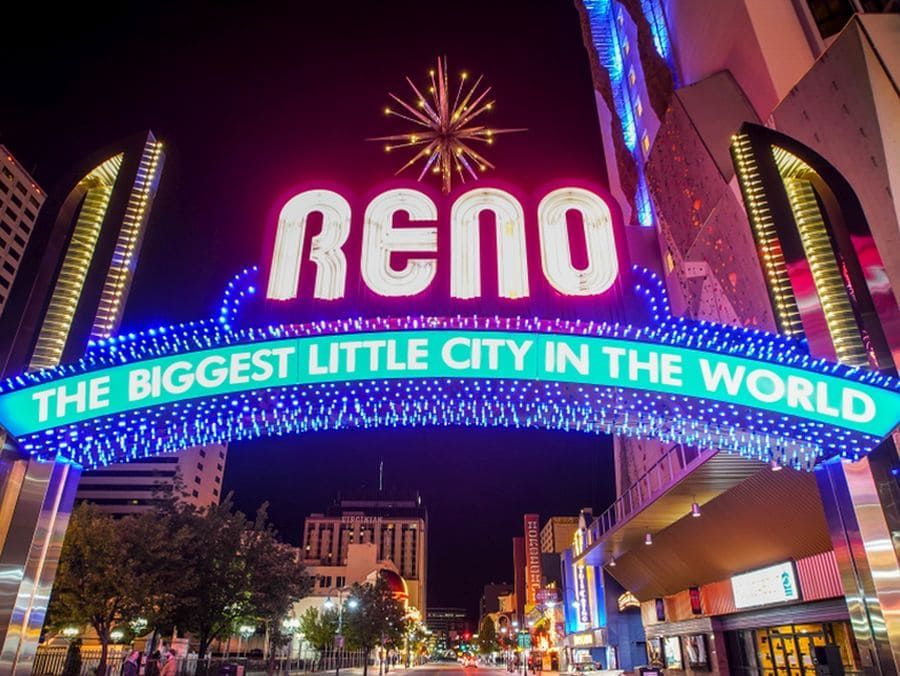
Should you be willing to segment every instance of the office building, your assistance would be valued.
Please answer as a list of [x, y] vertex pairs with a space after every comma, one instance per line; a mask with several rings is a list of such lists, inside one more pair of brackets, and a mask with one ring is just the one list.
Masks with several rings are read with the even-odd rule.
[[555, 516], [549, 518], [542, 528], [540, 534], [540, 538], [541, 552], [545, 554], [555, 553], [560, 554], [571, 546], [573, 537], [578, 527], [578, 516]]
[[482, 618], [489, 614], [500, 612], [500, 601], [501, 597], [506, 597], [512, 594], [513, 590], [513, 585], [506, 583], [493, 583], [485, 584], [482, 596], [480, 600], [479, 617]]
[[181, 500], [198, 508], [220, 503], [224, 470], [227, 454], [227, 445], [213, 444], [207, 446], [194, 447], [174, 453], [135, 460], [123, 465], [113, 465], [83, 473], [78, 488], [76, 500], [80, 502], [89, 502], [117, 516], [139, 513], [151, 508], [156, 497], [171, 491], [177, 486], [176, 475], [182, 487]]
[[5, 146], [0, 145], [0, 317], [2, 317], [28, 243], [34, 229], [36, 220], [46, 197], [45, 193]]
[[[897, 209], [898, 73], [900, 15], [880, 13], [888, 3], [749, 1], [584, 0], [578, 3], [596, 90], [612, 191], [633, 229], [652, 224], [659, 251], [636, 250], [636, 261], [663, 275], [674, 314], [786, 333], [807, 340], [811, 354], [864, 368], [890, 371], [897, 367], [897, 299], [891, 292], [900, 279]], [[820, 464], [814, 473], [794, 470], [800, 460], [773, 446], [768, 464], [718, 452], [650, 441], [615, 439], [617, 502], [585, 527], [563, 570], [575, 582], [594, 576], [594, 588], [603, 590], [609, 577], [640, 603], [649, 664], [673, 670], [786, 674], [824, 669], [894, 673], [898, 667], [890, 637], [900, 635], [888, 599], [897, 592], [897, 555], [879, 558], [872, 546], [896, 530], [896, 448], [889, 440], [869, 457], [852, 465], [836, 460]], [[606, 609], [606, 616], [576, 616], [584, 609], [567, 598], [567, 615], [579, 619], [570, 629], [569, 646], [591, 643], [609, 668], [618, 658], [609, 639], [610, 593], [589, 607]]]
[[418, 494], [392, 495], [378, 491], [370, 495], [342, 496], [324, 513], [309, 515], [304, 524], [302, 551], [303, 560], [306, 565], [327, 566], [347, 566], [349, 547], [353, 544], [373, 544], [377, 547], [376, 560], [392, 562], [407, 585], [410, 605], [420, 610], [427, 609], [426, 589], [427, 575], [427, 512]]
[[462, 608], [444, 607], [428, 608], [425, 616], [427, 628], [434, 634], [437, 644], [448, 648], [452, 642], [469, 640], [473, 632], [472, 625], [466, 610]]

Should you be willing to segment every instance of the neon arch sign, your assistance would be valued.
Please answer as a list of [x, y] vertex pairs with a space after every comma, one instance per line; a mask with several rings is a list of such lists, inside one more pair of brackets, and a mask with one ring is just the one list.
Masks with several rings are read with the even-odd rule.
[[425, 314], [498, 313], [504, 315], [534, 312], [543, 316], [572, 316], [623, 319], [629, 265], [618, 213], [597, 187], [565, 184], [520, 197], [509, 187], [486, 186], [462, 191], [451, 197], [433, 195], [402, 184], [381, 190], [365, 200], [356, 199], [346, 191], [316, 185], [305, 188], [284, 201], [277, 214], [265, 248], [264, 274], [267, 315], [290, 321], [338, 318], [349, 314], [392, 315], [413, 310]]
[[[299, 192], [281, 207], [269, 250], [275, 253], [268, 274], [250, 267], [229, 283], [215, 318], [124, 335], [91, 345], [81, 361], [15, 377], [0, 383], [0, 421], [24, 449], [40, 457], [67, 455], [89, 468], [201, 444], [329, 429], [432, 425], [540, 427], [594, 433], [614, 433], [710, 447], [807, 468], [829, 456], [860, 457], [900, 423], [900, 382], [895, 378], [810, 358], [803, 343], [781, 335], [672, 317], [661, 282], [651, 272], [621, 265], [627, 258], [614, 213], [600, 195], [583, 188], [564, 187], [548, 191], [528, 209], [508, 191], [487, 187], [461, 193], [444, 212], [450, 219], [441, 224], [436, 203], [417, 189], [395, 188], [378, 193], [358, 215], [341, 193], [320, 188]], [[453, 301], [482, 303], [486, 296], [481, 262], [485, 233], [493, 237], [498, 300], [511, 302], [495, 315], [416, 313], [405, 300], [445, 291]], [[540, 303], [528, 317], [520, 305], [548, 294], [594, 305], [614, 290], [611, 316], [542, 317]], [[299, 301], [304, 281], [309, 295], [303, 303], [339, 303], [334, 317], [283, 321], [282, 303]], [[356, 315], [338, 302], [349, 297], [353, 269], [365, 296], [404, 301], [383, 313], [377, 304]], [[396, 224], [397, 212], [406, 213], [409, 223]]]

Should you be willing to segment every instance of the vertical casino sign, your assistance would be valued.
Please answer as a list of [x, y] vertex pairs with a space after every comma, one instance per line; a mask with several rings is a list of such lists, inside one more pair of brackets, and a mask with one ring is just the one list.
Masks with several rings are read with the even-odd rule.
[[541, 559], [540, 527], [538, 514], [525, 514], [524, 519], [525, 553], [525, 561], [526, 567], [525, 572], [526, 594], [527, 604], [534, 605], [537, 601], [537, 592], [541, 589], [543, 573]]

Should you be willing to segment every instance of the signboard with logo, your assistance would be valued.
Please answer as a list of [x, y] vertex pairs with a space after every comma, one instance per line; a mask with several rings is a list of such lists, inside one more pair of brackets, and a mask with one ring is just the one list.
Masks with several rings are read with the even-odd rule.
[[592, 622], [590, 599], [587, 572], [587, 566], [581, 563], [576, 563], [573, 567], [575, 586], [575, 594], [577, 606], [577, 613], [578, 621], [581, 626], [590, 626]]
[[800, 600], [800, 594], [792, 561], [784, 563], [733, 576], [731, 582], [735, 605], [738, 609]]
[[536, 603], [538, 591], [543, 587], [543, 575], [541, 559], [540, 532], [539, 514], [525, 514], [524, 519], [525, 557], [526, 568], [525, 573], [526, 595], [526, 603], [532, 605]]

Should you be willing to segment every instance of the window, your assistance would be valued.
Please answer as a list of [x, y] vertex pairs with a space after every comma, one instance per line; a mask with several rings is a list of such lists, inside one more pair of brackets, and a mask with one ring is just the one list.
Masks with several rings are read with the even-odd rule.
[[219, 492], [218, 489], [213, 489], [212, 494], [217, 497], [219, 496]]
[[26, 242], [20, 235], [16, 234], [15, 236], [14, 234], [14, 240], [20, 247], [24, 248], [26, 244]]
[[204, 467], [202, 463], [198, 462], [197, 465], [197, 469], [201, 471], [202, 471]]
[[633, 67], [631, 67], [629, 71], [628, 79], [629, 83], [629, 85], [633, 87], [635, 85], [636, 81], [636, 75], [635, 71]]
[[639, 97], [636, 99], [635, 106], [635, 112], [638, 117], [641, 117], [642, 115], [643, 110], [642, 103]]
[[11, 180], [14, 178], [14, 177], [12, 173], [8, 168], [4, 167], [2, 169], [2, 174], [7, 178]]
[[15, 187], [17, 191], [24, 195], [28, 194], [27, 193], [26, 187], [22, 183], [17, 181]]
[[8, 193], [9, 191], [9, 187], [4, 183], [0, 182], [0, 190], [4, 193]]
[[807, 0], [808, 6], [822, 38], [827, 38], [839, 32], [854, 14], [853, 3], [849, 0]]
[[9, 207], [8, 206], [5, 210], [6, 215], [14, 222], [18, 220], [18, 216], [17, 216], [16, 212]]
[[7, 272], [11, 274], [15, 274], [15, 269], [9, 262], [5, 262], [4, 264], [3, 262], [3, 269], [7, 271]]
[[33, 197], [35, 196], [29, 196], [28, 200], [31, 205], [36, 209], [40, 209], [40, 203]]
[[199, 454], [200, 456], [205, 458], [206, 456], [206, 451], [203, 449], [202, 448], [199, 452]]
[[26, 218], [30, 221], [34, 221], [35, 219], [35, 213], [26, 207], [24, 210], [24, 214]]
[[198, 496], [199, 498], [199, 491], [195, 489], [192, 492], [193, 497], [197, 498]]
[[642, 137], [641, 143], [645, 156], [649, 154], [650, 148], [650, 140], [648, 135], [645, 131]]
[[219, 476], [215, 476], [214, 479], [215, 482], [217, 483], [221, 483], [221, 479]]
[[23, 204], [22, 200], [17, 196], [12, 194], [11, 199], [11, 200], [17, 207], [22, 208]]
[[218, 463], [217, 466], [217, 468], [220, 472], [223, 471], [223, 465], [220, 463]]
[[199, 476], [195, 476], [194, 480], [195, 482], [195, 483], [199, 484], [201, 483], [201, 479]]
[[630, 45], [627, 39], [625, 39], [624, 41], [623, 39], [623, 44], [622, 49], [625, 56], [627, 56], [630, 52]]
[[18, 261], [21, 257], [19, 253], [14, 249], [10, 248], [9, 251], [9, 255], [14, 259]]

